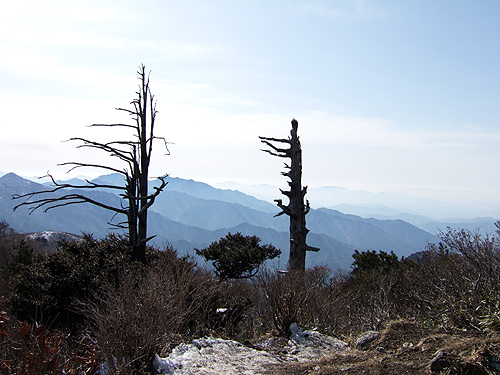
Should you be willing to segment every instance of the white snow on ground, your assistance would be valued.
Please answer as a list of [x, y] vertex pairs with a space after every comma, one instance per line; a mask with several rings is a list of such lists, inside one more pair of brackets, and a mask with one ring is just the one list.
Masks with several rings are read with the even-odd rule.
[[155, 357], [153, 364], [155, 370], [164, 374], [180, 375], [195, 374], [203, 375], [236, 374], [244, 374], [248, 375], [265, 373], [265, 365], [279, 364], [283, 361], [278, 358], [264, 351], [261, 351], [246, 347], [236, 341], [219, 339], [208, 337], [193, 340], [192, 344], [181, 344], [175, 348], [167, 358], [163, 358]]
[[82, 239], [79, 236], [63, 232], [55, 231], [40, 231], [42, 232], [31, 233], [27, 235], [28, 238], [34, 240], [43, 241], [49, 243], [56, 243], [61, 240], [65, 240], [69, 241], [74, 240], [80, 241]]
[[271, 373], [270, 365], [278, 365], [287, 361], [306, 362], [312, 360], [317, 360], [321, 357], [335, 351], [340, 351], [348, 349], [346, 343], [332, 337], [321, 334], [315, 331], [304, 331], [294, 323], [290, 328], [291, 336], [286, 345], [280, 349], [278, 354], [270, 354], [265, 350], [273, 348], [273, 340], [281, 340], [276, 338], [271, 338], [256, 345], [260, 350], [247, 347], [235, 341], [219, 339], [209, 337], [193, 340], [191, 344], [182, 344], [176, 347], [167, 358], [155, 357], [153, 366], [156, 371], [165, 375], [195, 375], [238, 374], [251, 375]]
[[301, 362], [306, 362], [312, 359], [318, 359], [318, 357], [323, 356], [333, 351], [341, 351], [347, 349], [348, 344], [335, 338], [320, 333], [312, 330], [303, 331], [300, 327], [293, 323], [290, 328], [291, 336], [287, 346], [284, 348], [290, 350], [286, 360], [295, 360]]

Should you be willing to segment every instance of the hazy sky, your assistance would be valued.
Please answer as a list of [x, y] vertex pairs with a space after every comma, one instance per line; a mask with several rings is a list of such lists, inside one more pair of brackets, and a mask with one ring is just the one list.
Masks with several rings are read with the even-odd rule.
[[114, 162], [104, 154], [89, 154], [75, 148], [76, 144], [60, 142], [76, 135], [98, 140], [115, 136], [100, 129], [86, 129], [86, 124], [123, 121], [125, 117], [113, 108], [129, 106], [137, 88], [136, 70], [142, 62], [151, 72], [151, 86], [158, 102], [157, 134], [172, 142], [170, 156], [165, 156], [160, 143], [154, 151], [153, 175], [165, 174], [212, 183], [230, 180], [246, 184], [283, 183], [281, 160], [262, 152], [258, 136], [288, 137], [292, 117], [298, 120], [303, 152], [303, 182], [311, 186], [331, 185], [374, 191], [399, 191], [465, 202], [488, 201], [496, 205], [500, 200], [500, 1], [423, 0], [379, 1], [375, 0], [263, 1], [127, 1], [20, 0], [3, 2], [0, 29], [0, 101], [2, 134], [0, 138], [0, 170], [28, 176], [44, 175], [47, 170], [59, 177], [65, 177], [65, 170], [56, 164], [67, 161]]

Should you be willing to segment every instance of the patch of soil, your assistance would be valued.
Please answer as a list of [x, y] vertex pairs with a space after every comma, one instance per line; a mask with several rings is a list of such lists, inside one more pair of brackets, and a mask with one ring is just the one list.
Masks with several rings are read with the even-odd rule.
[[362, 350], [354, 348], [355, 339], [347, 350], [327, 354], [316, 360], [305, 363], [288, 362], [270, 369], [270, 373], [278, 375], [304, 375], [308, 374], [321, 375], [346, 374], [416, 374], [477, 375], [500, 374], [500, 335], [493, 333], [487, 334], [472, 332], [446, 332], [442, 330], [426, 329], [413, 322], [407, 321], [390, 322], [381, 333], [380, 337]]

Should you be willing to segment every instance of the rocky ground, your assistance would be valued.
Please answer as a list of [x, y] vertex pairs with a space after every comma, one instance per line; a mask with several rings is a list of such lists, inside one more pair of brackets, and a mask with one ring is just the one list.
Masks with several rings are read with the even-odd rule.
[[441, 330], [425, 329], [415, 323], [407, 321], [396, 321], [389, 324], [380, 332], [369, 332], [359, 336], [348, 343], [326, 336], [314, 331], [303, 331], [298, 327], [293, 326], [290, 340], [278, 337], [265, 337], [245, 346], [234, 341], [209, 338], [198, 339], [189, 344], [183, 344], [174, 349], [167, 358], [156, 358], [156, 368], [166, 374], [271, 374], [281, 375], [372, 374], [460, 374], [481, 375], [500, 373], [500, 337], [497, 333], [484, 334], [469, 332], [448, 332]]
[[489, 335], [469, 332], [449, 332], [425, 329], [412, 322], [400, 321], [391, 323], [377, 336], [373, 336], [374, 340], [357, 346], [355, 341], [349, 345], [349, 349], [326, 354], [320, 358], [314, 359], [306, 363], [288, 362], [268, 370], [277, 375], [299, 375], [312, 374], [316, 375], [345, 374], [462, 374], [474, 375], [493, 374], [500, 373], [500, 336], [494, 333]]

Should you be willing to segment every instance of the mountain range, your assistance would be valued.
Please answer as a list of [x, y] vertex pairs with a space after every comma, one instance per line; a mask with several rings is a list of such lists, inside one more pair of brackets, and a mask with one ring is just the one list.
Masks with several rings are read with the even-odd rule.
[[[168, 177], [168, 184], [163, 193], [158, 196], [148, 215], [148, 235], [156, 235], [154, 243], [161, 247], [170, 244], [182, 254], [194, 254], [193, 248], [202, 248], [223, 237], [229, 232], [240, 232], [245, 235], [257, 235], [265, 243], [270, 243], [282, 250], [282, 255], [276, 262], [278, 266], [284, 267], [288, 259], [289, 236], [288, 231], [289, 222], [287, 216], [273, 217], [280, 210], [271, 203], [236, 190], [216, 188], [202, 182]], [[370, 218], [352, 214], [346, 214], [331, 208], [312, 209], [307, 216], [307, 225], [310, 230], [307, 244], [322, 249], [316, 253], [308, 253], [306, 266], [310, 267], [319, 264], [327, 265], [334, 269], [350, 269], [354, 250], [376, 250], [393, 251], [399, 256], [407, 256], [424, 249], [428, 243], [440, 241], [435, 235], [402, 219]], [[77, 234], [92, 233], [97, 239], [105, 236], [109, 230], [108, 222], [112, 219], [113, 213], [89, 204], [70, 205], [45, 212], [39, 210], [29, 214], [26, 207], [21, 207], [13, 213], [12, 207], [19, 202], [12, 200], [12, 195], [39, 191], [48, 187], [18, 176], [12, 172], [0, 177], [0, 219], [7, 221], [12, 228], [24, 232], [34, 232], [51, 230]], [[119, 198], [114, 191], [92, 189], [78, 191], [105, 203], [119, 205]], [[122, 185], [123, 181], [121, 175], [104, 175], [93, 181]], [[72, 185], [86, 185], [85, 180], [71, 180]]]
[[[423, 223], [437, 223], [441, 228], [445, 224], [468, 224], [478, 221], [482, 224], [500, 217], [500, 206], [498, 202], [491, 202], [487, 205], [483, 204], [486, 198], [478, 196], [474, 199], [482, 203], [478, 205], [464, 200], [453, 203], [446, 202], [436, 199], [427, 198], [412, 194], [397, 192], [374, 192], [362, 190], [353, 190], [336, 186], [324, 186], [320, 187], [309, 187], [307, 196], [313, 208], [325, 207], [335, 209], [345, 213], [355, 214], [364, 217], [373, 217], [385, 219], [402, 219], [418, 226]], [[279, 194], [278, 189], [274, 186], [264, 184], [258, 185], [243, 185], [232, 182], [218, 183], [216, 187], [227, 189], [235, 189], [264, 200], [271, 201]], [[429, 227], [434, 230], [433, 224]]]

